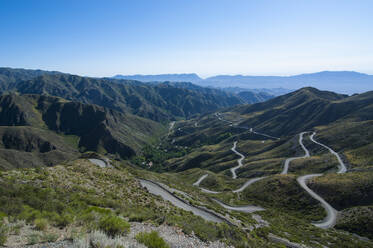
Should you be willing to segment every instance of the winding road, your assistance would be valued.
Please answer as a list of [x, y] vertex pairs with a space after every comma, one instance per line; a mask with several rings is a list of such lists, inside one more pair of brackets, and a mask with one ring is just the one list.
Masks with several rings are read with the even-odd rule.
[[[311, 223], [316, 226], [324, 229], [334, 227], [337, 217], [338, 212], [328, 203], [320, 196], [312, 190], [307, 186], [307, 182], [313, 178], [318, 177], [324, 174], [308, 174], [297, 178], [297, 181], [302, 188], [312, 197], [318, 201], [326, 211], [327, 215], [322, 221]], [[310, 157], [309, 150], [304, 146], [303, 141], [303, 136], [308, 132], [300, 132], [298, 141], [303, 150], [305, 154], [299, 157], [294, 157], [286, 159], [283, 170], [280, 174], [287, 174], [290, 162], [294, 160], [299, 159]], [[230, 206], [216, 199], [212, 199], [223, 207], [230, 210], [246, 212], [252, 212], [264, 210], [263, 208], [255, 206]], [[347, 169], [344, 163], [338, 153], [333, 150], [329, 147], [315, 140], [314, 137], [316, 133], [314, 131], [310, 136], [310, 140], [315, 143], [329, 150], [332, 154], [336, 156], [339, 163], [339, 169], [337, 173], [345, 173]], [[231, 149], [232, 151], [240, 157], [238, 160], [238, 166], [232, 168], [231, 170], [233, 179], [238, 178], [235, 171], [242, 166], [242, 162], [245, 156], [236, 150], [237, 144], [237, 140]], [[260, 177], [258, 178], [253, 178], [248, 180], [243, 186], [238, 189], [232, 191], [235, 193], [241, 192], [250, 185], [266, 177]], [[200, 183], [209, 175], [205, 174], [199, 178], [193, 185], [199, 187]], [[216, 194], [221, 192], [211, 191], [203, 188], [199, 188], [204, 192]]]
[[310, 175], [305, 175], [297, 178], [297, 180], [301, 187], [306, 190], [308, 194], [315, 199], [318, 200], [326, 211], [327, 213], [327, 217], [326, 215], [325, 219], [320, 222], [317, 222], [311, 223], [316, 226], [324, 229], [333, 227], [335, 225], [337, 217], [337, 211], [328, 203], [320, 196], [313, 191], [308, 187], [306, 183], [312, 178], [321, 176], [324, 174], [308, 174]]
[[[245, 158], [245, 156], [237, 151], [236, 149], [237, 147], [237, 141], [235, 141], [232, 148], [230, 149], [237, 155], [241, 157], [236, 161], [238, 162], [238, 166], [231, 168], [230, 170], [232, 174], [232, 178], [237, 180], [237, 176], [235, 171], [239, 168], [243, 166], [242, 162]], [[246, 182], [239, 188], [235, 190], [231, 191], [234, 193], [242, 192], [243, 190], [252, 184], [260, 180], [266, 178], [264, 177], [259, 177], [255, 178], [252, 178], [250, 179]], [[202, 191], [206, 193], [215, 194], [221, 193], [221, 192], [209, 190], [201, 187], [199, 186], [202, 181], [207, 177], [208, 177], [208, 174], [203, 174], [194, 184], [193, 182], [193, 186], [196, 186], [200, 188], [201, 190]]]
[[288, 173], [288, 170], [290, 162], [294, 160], [299, 159], [310, 157], [309, 151], [307, 150], [302, 141], [303, 139], [303, 135], [307, 132], [303, 132], [299, 134], [299, 139], [298, 141], [303, 150], [304, 150], [305, 154], [304, 156], [296, 157], [292, 157], [285, 160], [285, 162], [283, 170], [281, 173], [283, 175]]
[[230, 170], [232, 174], [232, 178], [235, 179], [237, 178], [236, 172], [235, 171], [239, 168], [243, 166], [242, 162], [245, 158], [245, 156], [237, 151], [236, 149], [237, 143], [237, 141], [235, 141], [232, 148], [231, 149], [233, 152], [239, 156], [240, 156], [240, 159], [237, 160], [238, 164], [239, 165], [230, 169]]
[[[252, 205], [236, 206], [230, 206], [217, 199], [211, 198], [214, 201], [224, 208], [229, 210], [238, 211], [249, 213], [266, 210], [264, 208], [257, 206]], [[239, 165], [230, 169], [232, 173], [232, 178], [235, 179], [237, 178], [235, 171], [239, 168], [243, 166], [242, 162], [245, 158], [245, 156], [237, 151], [236, 149], [237, 145], [237, 141], [235, 141], [231, 150], [240, 157], [237, 161]], [[204, 174], [192, 185], [199, 187], [202, 192], [213, 194], [218, 194], [222, 192], [208, 190], [199, 186], [202, 181], [207, 177], [208, 177], [208, 174]], [[247, 187], [253, 183], [262, 179], [266, 177], [260, 177], [258, 178], [254, 178], [250, 179], [238, 189], [231, 192], [236, 193], [243, 191], [246, 187]]]
[[194, 184], [193, 182], [193, 186], [199, 186], [199, 185], [208, 175], [209, 174], [206, 174], [202, 175]]
[[347, 171], [347, 168], [340, 156], [340, 155], [329, 147], [323, 144], [316, 141], [315, 142], [314, 136], [316, 135], [316, 131], [315, 133], [314, 131], [310, 137], [311, 141], [329, 150], [329, 152], [336, 156], [337, 159], [339, 163], [339, 169], [337, 173], [339, 174], [348, 172]]
[[[337, 217], [338, 213], [336, 209], [335, 209], [320, 196], [313, 191], [307, 186], [307, 182], [312, 178], [321, 176], [324, 174], [308, 174], [310, 175], [305, 175], [297, 178], [297, 180], [301, 187], [307, 191], [310, 195], [310, 196], [319, 201], [327, 213], [327, 215], [324, 220], [320, 222], [316, 222], [312, 223], [314, 225], [318, 227], [326, 229], [329, 228], [334, 227]], [[338, 153], [333, 150], [329, 147], [315, 140], [314, 137], [316, 134], [316, 132], [313, 132], [310, 136], [310, 140], [315, 143], [329, 150], [329, 152], [336, 156], [339, 163], [339, 169], [337, 173], [339, 174], [347, 172], [347, 168]], [[303, 149], [307, 149], [303, 146], [302, 147]]]
[[188, 204], [184, 201], [177, 197], [167, 190], [158, 184], [148, 180], [139, 179], [141, 185], [147, 189], [152, 194], [161, 196], [164, 200], [166, 200], [170, 202], [175, 206], [183, 209], [187, 211], [190, 211], [208, 221], [211, 221], [219, 223], [223, 222], [227, 222], [225, 219], [211, 212], [195, 206]]
[[[310, 156], [309, 152], [304, 145], [302, 141], [303, 139], [303, 135], [307, 132], [303, 132], [299, 134], [299, 143], [303, 150], [304, 150], [305, 154], [304, 156], [296, 157], [289, 158], [285, 160], [285, 162], [283, 170], [280, 174], [287, 174], [290, 162], [296, 159], [306, 158]], [[238, 162], [238, 166], [236, 166], [230, 169], [230, 170], [232, 174], [232, 178], [235, 179], [237, 178], [236, 170], [243, 166], [242, 162], [245, 158], [245, 156], [236, 150], [237, 146], [237, 141], [235, 141], [232, 148], [230, 149], [237, 155], [241, 157], [236, 161]], [[234, 193], [238, 193], [241, 192], [249, 186], [254, 183], [267, 177], [264, 177], [266, 176], [263, 177], [251, 178], [239, 188], [235, 190], [231, 191]], [[199, 187], [200, 183], [209, 175], [207, 174], [203, 174], [193, 185]], [[220, 192], [208, 190], [200, 187], [201, 190], [207, 193], [210, 193], [215, 194], [220, 193]]]
[[231, 191], [234, 193], [238, 193], [241, 192], [246, 188], [252, 184], [256, 182], [265, 178], [267, 177], [258, 177], [256, 178], [252, 178], [250, 179], [239, 188], [235, 190]]
[[280, 138], [279, 137], [275, 137], [270, 135], [258, 132], [253, 130], [254, 129], [246, 126], [241, 126], [230, 121], [224, 119], [220, 113], [215, 113], [215, 115], [219, 120], [230, 124], [228, 125], [231, 127], [243, 129], [249, 130], [249, 132], [266, 137], [271, 139], [275, 139], [280, 140]]
[[[320, 196], [307, 186], [307, 182], [313, 178], [324, 175], [320, 173], [321, 174], [310, 174], [301, 176], [297, 178], [298, 184], [312, 197], [318, 201], [326, 211], [327, 215], [322, 221], [311, 223], [317, 227], [326, 229], [334, 227], [339, 212], [335, 209]], [[148, 188], [151, 193], [157, 194], [170, 201], [175, 205], [192, 212], [206, 219], [221, 223], [222, 219], [208, 212], [206, 213], [201, 209], [187, 204], [181, 200], [175, 197], [167, 191], [155, 184], [147, 181], [140, 181], [143, 186]], [[284, 175], [288, 173], [289, 166], [291, 161], [310, 157], [310, 153], [303, 143], [303, 137], [307, 132], [300, 132], [298, 141], [304, 152], [303, 156], [289, 158], [285, 160], [284, 167], [280, 174]], [[225, 209], [250, 213], [257, 211], [261, 211], [265, 210], [263, 207], [249, 205], [247, 206], [230, 206], [217, 199], [211, 199], [213, 200]], [[339, 154], [329, 147], [313, 139], [317, 132], [313, 132], [310, 136], [311, 141], [325, 148], [337, 158], [339, 165], [337, 173], [339, 174], [347, 172], [347, 168]], [[236, 150], [237, 146], [237, 141], [235, 141], [231, 150], [240, 157], [237, 161], [238, 165], [230, 169], [233, 179], [237, 178], [236, 170], [243, 166], [242, 162], [245, 158], [245, 156]], [[250, 185], [266, 177], [259, 177], [257, 178], [251, 178], [239, 188], [231, 192], [237, 193], [241, 192]], [[204, 192], [213, 194], [217, 194], [222, 192], [213, 191], [199, 187], [200, 184], [209, 174], [204, 174], [192, 185], [200, 188]], [[239, 126], [235, 126], [235, 127], [248, 129], [251, 132], [271, 138], [278, 138], [271, 136], [255, 132], [254, 132], [252, 128], [248, 128]], [[230, 126], [234, 126], [232, 122], [223, 119], [220, 113], [215, 113], [219, 120], [230, 124]]]
[[221, 201], [216, 199], [211, 199], [220, 205], [224, 208], [230, 210], [242, 212], [249, 213], [251, 213], [259, 211], [264, 211], [265, 209], [261, 207], [251, 205], [243, 206], [231, 206], [226, 204]]

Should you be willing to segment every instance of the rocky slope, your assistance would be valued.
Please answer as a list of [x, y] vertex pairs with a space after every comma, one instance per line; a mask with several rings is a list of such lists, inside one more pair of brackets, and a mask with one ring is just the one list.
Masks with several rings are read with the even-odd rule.
[[77, 156], [78, 152], [93, 151], [112, 154], [121, 158], [128, 158], [132, 156], [155, 135], [162, 131], [162, 126], [158, 123], [129, 114], [108, 109], [99, 106], [67, 101], [60, 98], [37, 95], [19, 95], [12, 94], [0, 96], [0, 126], [1, 144], [0, 157], [8, 163], [3, 163], [3, 167], [26, 167], [39, 165], [48, 165]]

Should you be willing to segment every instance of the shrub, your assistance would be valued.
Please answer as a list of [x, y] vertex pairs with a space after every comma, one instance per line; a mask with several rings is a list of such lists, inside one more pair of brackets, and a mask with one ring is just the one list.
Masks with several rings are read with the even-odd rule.
[[149, 248], [169, 248], [170, 246], [166, 243], [162, 237], [160, 237], [158, 232], [154, 231], [153, 231], [149, 233], [142, 232], [138, 233], [135, 238], [138, 242], [143, 244]]
[[55, 220], [56, 225], [59, 227], [64, 227], [68, 225], [73, 222], [74, 218], [74, 216], [72, 214], [65, 212], [60, 215], [59, 214]]
[[124, 240], [119, 237], [112, 238], [107, 236], [106, 234], [101, 231], [99, 231], [95, 230], [87, 235], [74, 240], [73, 243], [73, 247], [76, 248], [88, 248], [92, 247], [105, 248], [121, 248], [128, 247], [128, 245]]
[[29, 223], [38, 218], [41, 218], [41, 214], [39, 210], [34, 209], [26, 205], [24, 206], [23, 207], [23, 211], [20, 213], [19, 218], [20, 219], [22, 219]]
[[42, 241], [49, 242], [54, 242], [58, 239], [59, 235], [54, 233], [46, 233], [48, 234], [44, 234], [42, 238], [44, 240]]
[[109, 209], [102, 208], [94, 206], [92, 206], [88, 207], [85, 211], [85, 213], [95, 212], [101, 214], [105, 215], [104, 214], [108, 215], [106, 214], [111, 214], [112, 211]]
[[8, 232], [8, 228], [6, 224], [2, 221], [4, 220], [0, 220], [0, 246], [4, 245], [7, 239]]
[[126, 221], [122, 219], [119, 217], [112, 215], [107, 215], [109, 216], [104, 216], [99, 220], [98, 227], [107, 234], [114, 237], [114, 236], [124, 234], [129, 232], [130, 228], [130, 224]]
[[34, 220], [34, 224], [36, 229], [41, 231], [45, 231], [48, 225], [48, 221], [46, 219], [42, 218], [38, 218]]
[[40, 242], [40, 235], [37, 233], [33, 233], [28, 236], [27, 237], [27, 243], [28, 245], [32, 245], [36, 244]]

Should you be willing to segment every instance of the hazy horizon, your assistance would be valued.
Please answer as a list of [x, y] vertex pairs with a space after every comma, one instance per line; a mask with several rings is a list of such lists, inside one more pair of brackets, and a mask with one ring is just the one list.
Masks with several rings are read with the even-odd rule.
[[62, 73], [75, 75], [85, 77], [89, 77], [102, 78], [120, 76], [150, 76], [167, 75], [171, 75], [194, 74], [204, 80], [211, 77], [220, 76], [255, 76], [272, 77], [270, 76], [277, 77], [275, 76], [282, 77], [289, 77], [301, 75], [311, 74], [315, 74], [325, 72], [349, 72], [363, 74], [373, 76], [373, 73], [371, 74], [359, 71], [349, 70], [324, 70], [308, 72], [293, 73], [287, 74], [264, 74], [254, 73], [250, 74], [246, 73], [232, 74], [213, 74], [205, 76], [195, 72], [176, 72], [152, 74], [141, 73], [131, 74], [120, 73], [112, 75], [92, 76], [79, 73], [72, 73], [67, 71], [55, 70], [51, 70], [43, 68], [35, 68], [13, 67], [7, 66], [3, 65], [5, 66], [0, 66], [0, 68], [22, 69], [27, 70], [35, 70], [50, 71], [54, 71]]

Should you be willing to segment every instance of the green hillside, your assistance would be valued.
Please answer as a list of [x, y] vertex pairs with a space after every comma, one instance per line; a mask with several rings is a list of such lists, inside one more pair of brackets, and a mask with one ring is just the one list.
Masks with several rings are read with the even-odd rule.
[[0, 152], [1, 159], [5, 161], [3, 167], [7, 168], [18, 167], [28, 167], [46, 165], [51, 165], [64, 160], [73, 158], [78, 156], [79, 152], [92, 151], [103, 153], [109, 153], [120, 158], [128, 158], [135, 155], [146, 144], [151, 142], [152, 138], [163, 132], [163, 127], [156, 122], [129, 114], [108, 109], [99, 106], [67, 101], [60, 98], [38, 95], [18, 95], [12, 94], [0, 96], [0, 131], [2, 148]]
[[158, 84], [152, 85], [130, 80], [103, 79], [83, 77], [67, 74], [28, 70], [6, 69], [0, 70], [1, 84], [3, 85], [2, 92], [10, 91], [25, 94], [40, 94], [61, 97], [73, 101], [77, 101], [89, 104], [94, 104], [105, 107], [124, 112], [130, 112], [137, 115], [157, 121], [165, 121], [173, 119], [176, 117], [189, 117], [196, 114], [204, 113], [214, 111], [222, 107], [227, 107], [243, 103], [243, 101], [237, 96], [218, 90], [209, 89], [196, 86], [192, 87], [182, 87], [168, 83]]

